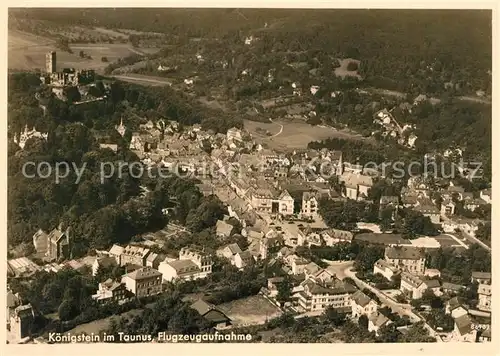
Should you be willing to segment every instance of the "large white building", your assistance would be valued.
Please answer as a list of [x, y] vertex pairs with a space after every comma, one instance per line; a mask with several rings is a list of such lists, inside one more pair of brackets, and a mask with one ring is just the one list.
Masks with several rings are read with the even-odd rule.
[[212, 257], [199, 247], [193, 246], [182, 248], [179, 254], [179, 259], [172, 261], [166, 261], [161, 262], [158, 269], [162, 274], [164, 280], [170, 282], [176, 280], [193, 280], [207, 277], [212, 271]]
[[122, 276], [121, 282], [125, 285], [126, 289], [128, 290], [138, 297], [145, 297], [155, 295], [161, 293], [162, 289], [162, 274], [158, 271], [150, 267], [144, 267], [131, 272], [126, 274]]
[[393, 246], [385, 248], [385, 260], [392, 265], [404, 271], [414, 274], [419, 275], [423, 275], [425, 271], [425, 254], [423, 250], [415, 247], [407, 246]]
[[280, 193], [274, 191], [270, 189], [262, 188], [252, 189], [250, 196], [251, 204], [256, 211], [265, 213], [270, 214], [293, 215], [294, 211], [294, 200], [292, 196], [285, 190]]

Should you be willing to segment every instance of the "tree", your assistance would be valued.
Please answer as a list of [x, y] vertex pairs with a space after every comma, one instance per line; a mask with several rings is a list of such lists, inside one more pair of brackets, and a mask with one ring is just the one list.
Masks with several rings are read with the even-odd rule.
[[292, 287], [293, 287], [288, 277], [286, 276], [282, 282], [278, 284], [277, 288], [278, 290], [278, 294], [276, 298], [281, 304], [290, 300]]
[[80, 58], [84, 58], [85, 56], [85, 52], [82, 50], [79, 51], [79, 56]]
[[359, 327], [364, 330], [369, 328], [368, 327], [369, 321], [367, 316], [363, 314], [359, 317], [358, 322]]
[[322, 318], [327, 322], [331, 324], [336, 327], [342, 326], [346, 321], [345, 315], [340, 313], [333, 308], [334, 307], [328, 306], [330, 307], [326, 308], [322, 315]]
[[406, 215], [404, 220], [403, 233], [408, 238], [412, 239], [420, 235], [436, 236], [439, 233], [432, 223], [429, 217], [425, 217], [419, 212], [411, 210], [407, 210]]
[[68, 321], [73, 319], [73, 318], [77, 316], [78, 312], [78, 309], [74, 301], [65, 299], [60, 305], [58, 309], [58, 313], [60, 320], [64, 321]]
[[104, 62], [108, 62], [108, 58], [104, 56], [102, 58], [101, 56], [101, 61]]
[[479, 224], [478, 229], [475, 236], [480, 240], [486, 243], [490, 243], [491, 241], [491, 222], [487, 221], [489, 222]]

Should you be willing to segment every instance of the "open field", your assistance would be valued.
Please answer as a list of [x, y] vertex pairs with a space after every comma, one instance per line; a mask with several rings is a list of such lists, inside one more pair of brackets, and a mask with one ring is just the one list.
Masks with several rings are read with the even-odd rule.
[[111, 316], [103, 319], [95, 320], [95, 321], [79, 325], [72, 329], [67, 332], [74, 335], [83, 334], [81, 333], [88, 334], [98, 334], [109, 327], [110, 319], [115, 318], [118, 320], [119, 317], [126, 317], [130, 319], [135, 316], [142, 314], [143, 310], [141, 309], [134, 309], [129, 311], [122, 314], [118, 315]]
[[[249, 131], [256, 140], [266, 144], [269, 148], [277, 150], [302, 149], [307, 148], [307, 144], [312, 141], [316, 141], [334, 137], [350, 139], [362, 139], [362, 136], [350, 132], [337, 130], [331, 127], [323, 126], [313, 126], [301, 121], [275, 121], [271, 123], [267, 123], [245, 120], [244, 125], [245, 129]], [[272, 136], [266, 136], [256, 131], [259, 128], [269, 131]]]
[[348, 58], [346, 59], [338, 59], [341, 67], [335, 68], [335, 75], [343, 78], [347, 76], [352, 76], [361, 79], [361, 77], [358, 73], [357, 70], [353, 71], [348, 71], [347, 66], [350, 62], [354, 62], [358, 64], [359, 67], [360, 61], [358, 60]]
[[[8, 38], [8, 67], [12, 69], [32, 70], [45, 68], [45, 54], [49, 51], [57, 51], [57, 66], [58, 70], [67, 67], [79, 69], [93, 69], [97, 71], [103, 70], [108, 64], [117, 60], [135, 53], [153, 53], [157, 49], [135, 49], [129, 44], [73, 44], [70, 46], [74, 53], [71, 54], [57, 49], [54, 41], [48, 38], [38, 36], [18, 31], [9, 31]], [[93, 59], [79, 58], [79, 52], [81, 49]], [[100, 61], [102, 57], [107, 57], [108, 63]]]
[[233, 325], [239, 326], [248, 325], [256, 325], [265, 323], [268, 320], [277, 317], [282, 314], [282, 311], [261, 295], [257, 295], [237, 300], [216, 306], [227, 315], [232, 321]]

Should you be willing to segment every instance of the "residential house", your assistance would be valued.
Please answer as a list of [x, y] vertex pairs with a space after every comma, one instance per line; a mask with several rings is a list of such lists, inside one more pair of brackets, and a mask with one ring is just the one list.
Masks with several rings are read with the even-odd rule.
[[425, 270], [425, 254], [423, 250], [415, 247], [407, 246], [392, 246], [385, 249], [385, 260], [389, 263], [405, 271], [415, 274], [424, 274]]
[[379, 273], [380, 274], [386, 278], [387, 280], [391, 281], [393, 276], [396, 275], [400, 274], [401, 271], [396, 267], [386, 261], [382, 259], [379, 259], [379, 260], [375, 262], [373, 272], [375, 274]]
[[323, 240], [327, 246], [332, 246], [340, 242], [352, 242], [354, 236], [352, 232], [344, 230], [336, 229], [329, 229], [322, 232], [321, 236]]
[[491, 327], [490, 327], [483, 331], [482, 331], [478, 338], [478, 341], [481, 342], [491, 342]]
[[344, 172], [338, 179], [345, 184], [345, 196], [350, 199], [357, 200], [362, 200], [367, 198], [369, 189], [373, 186], [373, 178], [370, 176], [360, 174], [356, 174], [348, 172]]
[[222, 220], [218, 220], [216, 224], [216, 232], [217, 236], [222, 238], [226, 238], [230, 236], [233, 230], [234, 226]]
[[231, 325], [231, 319], [215, 306], [208, 303], [201, 299], [199, 299], [190, 306], [193, 309], [198, 312], [198, 314], [206, 320], [218, 330], [225, 329]]
[[160, 263], [159, 270], [162, 274], [165, 281], [171, 281], [179, 279], [182, 280], [193, 280], [207, 277], [212, 271], [212, 267], [213, 263], [211, 255], [205, 252], [202, 248], [195, 246], [189, 246], [181, 249], [178, 260], [170, 261], [166, 260]]
[[228, 140], [242, 141], [242, 134], [241, 130], [238, 129], [234, 127], [228, 130], [226, 135]]
[[304, 274], [306, 279], [310, 277], [314, 277], [318, 272], [322, 270], [323, 269], [314, 262], [311, 262], [305, 266], [304, 269]]
[[[118, 263], [122, 266], [129, 265], [146, 266], [147, 258], [151, 251], [147, 248], [135, 245], [128, 245], [123, 248], [120, 255]], [[115, 248], [115, 252], [116, 251], [120, 250]], [[111, 256], [111, 249], [110, 254]], [[114, 245], [112, 248], [113, 249]]]
[[107, 256], [97, 258], [96, 259], [92, 265], [92, 276], [96, 276], [99, 270], [99, 269], [112, 267], [117, 265], [116, 259], [113, 257]]
[[463, 315], [454, 319], [454, 329], [452, 333], [452, 340], [462, 342], [476, 342], [477, 338], [477, 331], [474, 327], [474, 323], [469, 315]]
[[139, 298], [142, 297], [148, 297], [157, 294], [161, 293], [162, 274], [156, 270], [150, 267], [143, 267], [131, 272], [126, 274], [122, 276], [121, 282], [124, 283], [126, 288], [136, 296]]
[[377, 336], [379, 331], [383, 326], [385, 326], [391, 323], [391, 321], [386, 317], [382, 314], [378, 312], [377, 312], [368, 316], [368, 331], [371, 332], [375, 332]]
[[283, 277], [270, 277], [272, 278], [268, 278], [268, 286], [267, 284], [268, 295], [269, 297], [274, 298], [278, 295], [278, 287], [281, 283], [285, 282], [285, 278]]
[[236, 254], [234, 257], [234, 264], [237, 268], [241, 270], [248, 266], [250, 266], [255, 262], [254, 258], [250, 252], [249, 250], [245, 250]]
[[304, 271], [306, 267], [309, 263], [309, 261], [304, 258], [294, 255], [294, 257], [291, 261], [291, 265], [290, 263], [292, 274], [297, 275], [304, 273]]
[[92, 299], [93, 299], [100, 303], [113, 302], [123, 303], [129, 298], [130, 292], [126, 287], [125, 283], [112, 280], [111, 277], [105, 281], [100, 283], [96, 294], [92, 295]]
[[285, 190], [279, 193], [271, 187], [267, 188], [261, 188], [253, 189], [251, 193], [251, 205], [256, 211], [271, 214], [292, 215], [294, 211], [294, 200], [289, 193]]
[[231, 243], [220, 248], [216, 251], [216, 255], [221, 258], [225, 258], [231, 261], [232, 264], [234, 264], [234, 259], [236, 255], [237, 254], [242, 252], [242, 251], [239, 246], [235, 243]]
[[24, 305], [20, 305], [15, 308], [10, 315], [8, 326], [8, 329], [14, 337], [15, 340], [22, 340], [31, 337], [34, 320], [35, 316], [34, 311], [32, 305], [28, 303], [29, 304]]
[[491, 278], [490, 280], [480, 279], [480, 281], [478, 287], [478, 303], [477, 307], [479, 310], [491, 312], [491, 300], [492, 298], [491, 293], [492, 295], [491, 288]]
[[423, 282], [423, 280], [419, 277], [406, 272], [401, 273], [401, 281], [400, 290], [411, 298], [414, 299], [420, 299], [427, 288], [427, 286]]
[[70, 258], [70, 240], [69, 227], [63, 232], [60, 224], [59, 227], [54, 229], [48, 234], [47, 234], [41, 229], [36, 232], [33, 236], [33, 242], [35, 249], [39, 254], [43, 255], [43, 259], [50, 261], [65, 259]]
[[456, 294], [460, 292], [461, 290], [465, 289], [465, 286], [451, 283], [447, 282], [443, 282], [442, 287], [443, 292], [448, 293], [452, 293]]
[[491, 283], [491, 273], [489, 272], [479, 272], [475, 271], [471, 273], [471, 282], [476, 282], [480, 284], [487, 284]]
[[159, 268], [159, 264], [164, 260], [166, 256], [163, 254], [159, 254], [152, 252], [150, 252], [147, 257], [146, 260], [146, 266], [149, 267], [156, 269], [158, 269]]
[[440, 270], [436, 269], [432, 269], [426, 268], [424, 274], [424, 276], [431, 278], [436, 277], [440, 277], [441, 275], [441, 274]]
[[433, 224], [439, 224], [440, 222], [440, 210], [429, 200], [421, 201], [423, 200], [418, 200], [416, 205], [412, 208], [416, 211], [419, 212], [425, 217], [429, 217], [429, 218]]
[[368, 316], [376, 312], [378, 306], [376, 302], [361, 291], [358, 291], [353, 294], [351, 298], [352, 318], [356, 318], [362, 315]]
[[427, 279], [416, 276], [406, 272], [403, 272], [401, 276], [401, 284], [400, 288], [402, 292], [409, 296], [413, 299], [420, 299], [425, 291], [430, 290], [436, 295], [440, 295], [441, 294], [440, 290], [441, 286], [439, 280], [435, 279]]
[[445, 307], [445, 313], [452, 316], [454, 319], [464, 315], [468, 315], [468, 310], [464, 307], [461, 301], [458, 297], [454, 297], [447, 301]]
[[115, 258], [116, 262], [118, 265], [122, 265], [121, 262], [121, 256], [123, 252], [124, 248], [125, 247], [115, 244], [110, 248], [108, 255], [109, 253], [109, 256]]
[[455, 202], [451, 199], [444, 199], [441, 205], [441, 209], [440, 211], [441, 215], [450, 216], [455, 214], [456, 206]]
[[193, 261], [189, 260], [175, 260], [171, 261], [165, 261], [161, 262], [158, 269], [162, 274], [164, 281], [171, 282], [177, 280], [185, 281], [194, 280], [207, 277], [205, 273], [201, 273], [200, 269]]
[[335, 278], [328, 282], [323, 282], [310, 278], [301, 283], [304, 290], [298, 293], [298, 301], [301, 309], [306, 312], [323, 312], [327, 307], [332, 307], [341, 312], [347, 313], [351, 311], [351, 295], [356, 291], [355, 287], [336, 278]]
[[318, 217], [318, 212], [320, 196], [319, 193], [315, 192], [304, 192], [302, 196], [302, 202], [301, 215], [305, 217], [309, 217], [314, 219]]
[[48, 236], [43, 230], [39, 229], [33, 236], [33, 244], [35, 249], [37, 253], [44, 255], [47, 253], [48, 249]]

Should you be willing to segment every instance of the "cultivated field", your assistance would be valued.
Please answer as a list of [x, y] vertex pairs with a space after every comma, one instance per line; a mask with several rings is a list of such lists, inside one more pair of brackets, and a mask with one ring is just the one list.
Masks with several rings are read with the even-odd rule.
[[[57, 51], [57, 69], [60, 70], [65, 67], [80, 69], [93, 69], [97, 71], [102, 71], [109, 63], [132, 54], [154, 53], [156, 49], [147, 48], [147, 49], [134, 48], [129, 44], [73, 44], [69, 47], [73, 50], [72, 54], [57, 49], [53, 40], [19, 31], [9, 31], [8, 38], [8, 67], [11, 69], [32, 70], [45, 68], [45, 54], [49, 51]], [[93, 59], [80, 58], [78, 53], [82, 50]], [[108, 62], [102, 62], [101, 57], [107, 57]]]
[[255, 325], [262, 324], [271, 319], [277, 317], [282, 314], [281, 310], [266, 299], [260, 295], [250, 297], [237, 300], [216, 306], [227, 315], [232, 321], [233, 325], [243, 326], [244, 325]]
[[[350, 139], [362, 139], [362, 136], [350, 132], [337, 130], [331, 127], [323, 126], [313, 126], [301, 121], [275, 121], [271, 123], [267, 123], [245, 120], [244, 125], [245, 129], [249, 131], [256, 140], [266, 144], [270, 149], [281, 150], [300, 149], [307, 148], [307, 144], [312, 141], [316, 141], [334, 137]], [[257, 132], [259, 128], [269, 131], [272, 136], [267, 136]]]

